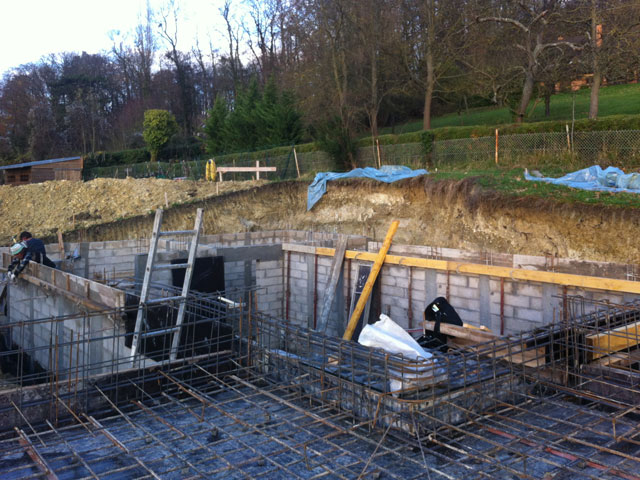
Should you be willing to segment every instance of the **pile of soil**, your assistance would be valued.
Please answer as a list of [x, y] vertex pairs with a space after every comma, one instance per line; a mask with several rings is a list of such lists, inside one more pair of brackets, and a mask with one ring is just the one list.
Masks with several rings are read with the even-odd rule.
[[157, 207], [164, 207], [213, 197], [262, 185], [265, 181], [227, 182], [218, 183], [199, 181], [152, 179], [111, 179], [101, 178], [86, 182], [55, 181], [19, 186], [0, 185], [0, 242], [6, 245], [23, 230], [27, 230], [37, 237], [56, 235], [58, 230], [65, 232], [94, 225], [112, 222], [121, 219], [154, 211]]

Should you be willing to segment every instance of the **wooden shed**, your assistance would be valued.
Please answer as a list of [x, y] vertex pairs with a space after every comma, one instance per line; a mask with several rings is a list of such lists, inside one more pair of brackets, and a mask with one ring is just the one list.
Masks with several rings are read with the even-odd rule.
[[83, 157], [70, 157], [37, 161], [11, 165], [1, 166], [0, 169], [3, 175], [3, 180], [5, 184], [14, 185], [19, 185], [33, 183], [39, 183], [50, 180], [65, 180], [82, 181]]

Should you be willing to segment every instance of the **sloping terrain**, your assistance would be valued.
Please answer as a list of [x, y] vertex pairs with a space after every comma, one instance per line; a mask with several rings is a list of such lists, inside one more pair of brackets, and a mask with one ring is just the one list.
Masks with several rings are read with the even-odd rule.
[[[161, 180], [97, 180], [83, 184], [55, 182], [25, 187], [0, 187], [2, 215], [1, 233], [5, 242], [24, 228], [51, 239], [59, 226], [64, 231], [66, 240], [108, 240], [149, 237], [152, 226], [154, 208], [165, 205], [164, 191], [171, 206], [165, 215], [164, 226], [174, 229], [191, 228], [196, 207], [205, 207], [204, 230], [206, 234], [278, 229], [295, 229], [363, 234], [378, 240], [383, 238], [391, 221], [396, 218], [402, 222], [394, 240], [400, 243], [469, 249], [469, 250], [556, 256], [567, 258], [636, 263], [640, 262], [640, 211], [636, 209], [565, 203], [538, 197], [508, 197], [482, 188], [471, 178], [458, 181], [435, 181], [428, 176], [389, 185], [367, 180], [329, 182], [327, 193], [310, 212], [306, 211], [307, 182], [285, 182], [266, 184], [251, 182], [225, 182], [219, 186], [219, 195], [215, 194], [215, 184]], [[21, 206], [20, 212], [13, 208], [17, 200]], [[17, 195], [10, 199], [7, 190]]]
[[180, 181], [157, 179], [115, 179], [100, 178], [87, 182], [56, 181], [20, 186], [0, 185], [0, 242], [7, 243], [22, 230], [27, 230], [38, 236], [50, 236], [56, 234], [59, 229], [64, 232], [110, 222], [155, 210], [159, 207], [164, 207], [235, 191], [254, 187], [265, 182], [224, 182], [216, 185], [210, 182]]

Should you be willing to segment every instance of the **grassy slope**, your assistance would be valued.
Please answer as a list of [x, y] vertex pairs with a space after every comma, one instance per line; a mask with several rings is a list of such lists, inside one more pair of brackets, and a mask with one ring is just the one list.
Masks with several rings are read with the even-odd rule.
[[[619, 114], [638, 114], [640, 110], [640, 84], [630, 84], [602, 87], [600, 94], [600, 103], [599, 116], [605, 116]], [[471, 110], [467, 113], [446, 115], [432, 119], [432, 128], [451, 126], [491, 125], [507, 124], [512, 122], [512, 117], [507, 107], [502, 108], [480, 108]], [[531, 102], [529, 115], [525, 121], [531, 122], [549, 120], [571, 120], [574, 94], [570, 93], [564, 93], [551, 96], [551, 117], [544, 117], [544, 101]], [[590, 94], [590, 89], [583, 89], [575, 93], [575, 118], [586, 118], [588, 114]], [[403, 133], [422, 130], [422, 121], [420, 120], [395, 127], [394, 133]], [[381, 134], [391, 133], [391, 127], [381, 129]]]
[[[523, 173], [525, 165], [510, 165], [499, 167], [485, 162], [476, 164], [453, 165], [443, 170], [431, 173], [435, 179], [460, 179], [473, 177], [481, 187], [510, 196], [518, 197], [529, 196], [551, 198], [564, 203], [594, 204], [628, 208], [640, 208], [640, 194], [592, 192], [538, 182], [531, 182], [524, 180]], [[640, 110], [640, 84], [603, 87], [600, 94], [600, 116], [620, 114], [638, 114]], [[507, 108], [482, 108], [471, 110], [463, 115], [451, 114], [432, 119], [433, 128], [449, 126], [494, 125], [511, 123], [512, 119]], [[544, 117], [544, 102], [532, 102], [527, 122], [550, 120], [571, 120], [574, 96], [571, 92], [552, 96], [551, 102], [551, 117]], [[538, 168], [544, 176], [557, 177], [585, 166], [577, 164], [566, 158], [560, 159], [545, 159], [541, 164], [527, 165], [530, 169]], [[588, 116], [590, 89], [583, 89], [575, 93], [575, 115], [577, 119]], [[422, 130], [422, 120], [395, 127], [395, 134]], [[391, 133], [391, 128], [386, 128], [383, 133]]]

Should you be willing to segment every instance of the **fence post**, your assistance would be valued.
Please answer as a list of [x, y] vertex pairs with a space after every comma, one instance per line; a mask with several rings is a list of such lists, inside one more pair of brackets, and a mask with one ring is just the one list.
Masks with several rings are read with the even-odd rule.
[[568, 150], [571, 151], [571, 144], [570, 135], [569, 126], [570, 125], [566, 124], [566, 133]]
[[495, 129], [495, 164], [498, 165], [499, 161], [499, 130], [497, 129]]
[[379, 140], [377, 137], [376, 139], [377, 154], [378, 160], [378, 169], [382, 168], [381, 167], [381, 158], [380, 149]]
[[293, 150], [294, 157], [297, 173], [297, 178], [300, 178], [300, 171], [299, 166], [298, 159], [295, 147], [294, 145]]
[[256, 180], [260, 180], [260, 172], [259, 170], [260, 166], [260, 162], [258, 159], [256, 162]]

